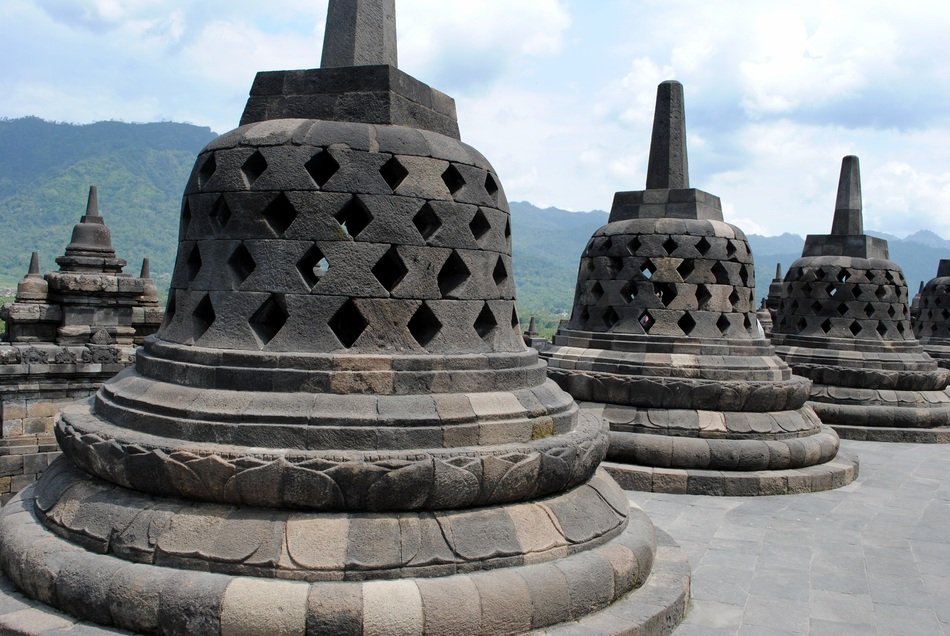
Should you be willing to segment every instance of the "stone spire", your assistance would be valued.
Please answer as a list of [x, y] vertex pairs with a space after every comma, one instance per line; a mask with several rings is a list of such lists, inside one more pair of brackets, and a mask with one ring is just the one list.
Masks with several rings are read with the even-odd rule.
[[45, 303], [48, 295], [48, 283], [40, 273], [38, 252], [32, 252], [28, 273], [17, 285], [16, 302], [41, 303]]
[[836, 205], [831, 234], [836, 235], [864, 235], [863, 225], [862, 200], [859, 159], [855, 156], [850, 155], [843, 158], [839, 180]]
[[328, 68], [373, 65], [388, 65], [397, 68], [397, 52], [395, 6], [395, 0], [330, 0], [324, 40], [321, 68]]
[[773, 279], [773, 281], [781, 281], [782, 279], [782, 268], [781, 263], [776, 263], [776, 268], [775, 275]]
[[663, 82], [658, 86], [646, 185], [646, 189], [688, 189], [689, 185], [688, 163], [686, 141], [684, 95], [682, 83], [672, 80]]

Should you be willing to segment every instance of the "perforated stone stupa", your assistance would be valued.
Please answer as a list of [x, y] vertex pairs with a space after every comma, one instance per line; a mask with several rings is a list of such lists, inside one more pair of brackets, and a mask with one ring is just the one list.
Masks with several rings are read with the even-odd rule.
[[941, 260], [938, 267], [937, 276], [923, 285], [919, 293], [919, 313], [913, 320], [914, 332], [926, 352], [943, 368], [950, 369], [950, 260]]
[[563, 626], [572, 633], [669, 632], [683, 613], [689, 584], [685, 558], [661, 536], [608, 475], [596, 470], [608, 447], [606, 424], [546, 378], [544, 365], [522, 341], [515, 311], [508, 207], [500, 181], [485, 157], [458, 139], [452, 100], [396, 70], [394, 1], [330, 1], [323, 69], [258, 74], [241, 127], [218, 138], [200, 153], [184, 195], [177, 262], [165, 322], [128, 370], [106, 384], [93, 401], [64, 412], [55, 431], [66, 456], [2, 511], [2, 570], [25, 594], [74, 617], [137, 632], [172, 634], [500, 634]]
[[813, 380], [810, 402], [823, 421], [848, 438], [890, 441], [950, 441], [950, 396], [945, 392], [950, 372], [939, 368], [916, 340], [910, 321], [907, 284], [900, 267], [889, 259], [887, 241], [864, 234], [859, 162], [857, 157], [849, 156], [843, 159], [831, 235], [808, 235], [802, 257], [790, 266], [784, 280], [783, 298], [773, 326], [772, 340], [778, 354], [800, 375]]
[[581, 258], [571, 321], [556, 333], [553, 346], [541, 352], [549, 364], [549, 376], [581, 402], [585, 411], [605, 416], [610, 422], [609, 470], [627, 487], [646, 490], [718, 494], [768, 494], [826, 489], [842, 485], [855, 477], [856, 465], [850, 460], [836, 460], [838, 438], [805, 403], [810, 385], [776, 358], [756, 323], [754, 297], [754, 263], [743, 231], [723, 221], [719, 198], [689, 186], [682, 85], [675, 81], [659, 85], [646, 190], [616, 193], [608, 224], [596, 231]]

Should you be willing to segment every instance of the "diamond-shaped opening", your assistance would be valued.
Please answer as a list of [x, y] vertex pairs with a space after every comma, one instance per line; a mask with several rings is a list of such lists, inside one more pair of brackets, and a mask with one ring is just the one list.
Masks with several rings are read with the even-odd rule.
[[716, 325], [720, 332], [724, 334], [730, 329], [731, 325], [730, 321], [725, 314], [721, 314], [717, 321]]
[[833, 298], [837, 296], [838, 290], [835, 284], [830, 284], [826, 287], [826, 291], [829, 297]]
[[427, 241], [441, 228], [442, 224], [441, 220], [432, 208], [430, 204], [426, 203], [413, 218], [412, 221], [422, 237]]
[[333, 216], [350, 237], [355, 238], [369, 225], [373, 218], [366, 206], [358, 196], [355, 196]]
[[950, 310], [946, 309], [944, 309], [941, 313], [943, 320], [950, 320]]
[[839, 304], [836, 309], [837, 313], [841, 316], [845, 316], [849, 310], [848, 306], [844, 303], [839, 303]]
[[519, 323], [519, 317], [517, 312], [517, 308], [513, 305], [511, 315], [511, 324], [512, 328], [518, 331]]
[[837, 274], [836, 279], [838, 282], [843, 283], [847, 282], [851, 275], [850, 271], [846, 268], [842, 268]]
[[692, 331], [696, 326], [696, 322], [693, 318], [690, 313], [687, 312], [678, 320], [677, 325], [686, 335], [690, 335]]
[[636, 286], [631, 282], [626, 282], [623, 286], [620, 291], [621, 296], [627, 304], [631, 302], [636, 298], [637, 291]]
[[600, 250], [601, 254], [606, 254], [611, 249], [613, 245], [613, 241], [611, 236], [607, 236], [600, 244]]
[[882, 337], [886, 336], [887, 330], [887, 325], [882, 321], [878, 321], [876, 329], [877, 333]]
[[645, 279], [650, 280], [656, 271], [656, 267], [649, 258], [640, 266], [641, 273]]
[[887, 293], [887, 291], [884, 286], [878, 286], [875, 292], [876, 297], [881, 300], [882, 300], [886, 297]]
[[801, 287], [802, 292], [806, 297], [811, 296], [812, 292], [812, 285], [809, 283], [804, 283]]
[[168, 299], [164, 315], [163, 324], [167, 325], [171, 323], [177, 310], [176, 293], [174, 289], [169, 291]]
[[820, 324], [820, 328], [821, 328], [823, 332], [828, 333], [831, 329], [833, 325], [830, 319], [826, 319]]
[[680, 265], [676, 268], [681, 277], [685, 283], [690, 274], [692, 274], [695, 269], [694, 263], [692, 259], [684, 259]]
[[490, 231], [491, 226], [488, 220], [482, 211], [478, 209], [469, 225], [469, 227], [476, 241], [480, 240]]
[[746, 265], [744, 265], [739, 268], [739, 276], [743, 286], [750, 287], [750, 280], [749, 267]]
[[228, 222], [232, 215], [230, 208], [223, 195], [218, 197], [209, 213], [209, 218], [214, 226], [219, 230], [223, 229]]
[[740, 302], [740, 297], [736, 289], [732, 289], [734, 290], [730, 293], [729, 300], [730, 304], [734, 307]]
[[[799, 307], [800, 306], [798, 301], [797, 300], [793, 300], [790, 306], [790, 310], [792, 314], [798, 311]], [[821, 303], [817, 301], [818, 306], [820, 310], [821, 304]], [[818, 310], [815, 310], [815, 313], [818, 313]]]
[[510, 218], [506, 218], [506, 222], [504, 232], [504, 236], [508, 242], [509, 252], [510, 250], [511, 229]]
[[611, 256], [608, 258], [607, 265], [608, 269], [612, 276], [614, 276], [620, 272], [623, 268], [623, 260], [621, 257]]
[[440, 291], [443, 297], [448, 297], [465, 283], [472, 274], [457, 252], [453, 251], [445, 262], [440, 271], [437, 278]]
[[628, 244], [627, 249], [631, 255], [637, 255], [641, 247], [641, 242], [638, 236], [634, 236]]
[[188, 200], [186, 199], [183, 205], [181, 216], [181, 236], [183, 239], [187, 231], [189, 226], [192, 219], [192, 214], [190, 204]]
[[192, 313], [192, 338], [196, 341], [208, 330], [215, 320], [216, 317], [210, 297], [207, 293], [196, 306]]
[[268, 298], [249, 319], [249, 325], [263, 346], [265, 346], [276, 336], [286, 323], [289, 316], [286, 307], [286, 302], [283, 294], [271, 294]]
[[450, 164], [441, 176], [443, 181], [451, 194], [455, 195], [459, 191], [465, 186], [465, 180], [455, 166]]
[[298, 213], [287, 197], [284, 193], [280, 193], [267, 207], [263, 213], [264, 220], [277, 236], [281, 236], [290, 226], [296, 218]]
[[826, 272], [820, 267], [815, 270], [814, 275], [815, 273], [815, 280], [819, 281], [824, 279]]
[[[903, 321], [898, 321], [896, 327], [899, 333], [904, 334], [906, 330], [905, 326]], [[854, 334], [857, 335], [857, 333]]]
[[885, 272], [885, 280], [889, 283], [894, 283], [895, 281], [895, 277], [894, 277], [892, 272], [888, 270], [886, 271]]
[[227, 263], [235, 288], [242, 283], [251, 275], [256, 268], [256, 263], [245, 245], [242, 243], [235, 249], [229, 257]]
[[745, 314], [744, 317], [743, 322], [743, 326], [746, 330], [750, 330], [752, 327], [752, 323], [749, 314]]
[[598, 280], [591, 288], [590, 293], [593, 300], [594, 304], [598, 303], [604, 295], [604, 290], [600, 282]]
[[732, 240], [727, 240], [726, 246], [727, 258], [734, 258], [737, 252], [737, 248]]
[[199, 246], [195, 243], [186, 261], [186, 268], [187, 280], [190, 282], [196, 278], [201, 268], [202, 262]]
[[420, 346], [425, 347], [434, 339], [441, 329], [442, 325], [430, 308], [426, 304], [422, 304], [409, 321], [408, 326], [410, 333]]
[[580, 316], [581, 320], [585, 323], [589, 320], [590, 317], [589, 308], [585, 306], [582, 309]]
[[368, 324], [366, 320], [362, 315], [353, 300], [349, 298], [341, 307], [328, 322], [328, 325], [342, 345], [346, 348], [351, 348], [359, 338], [365, 330]]
[[404, 278], [408, 272], [408, 270], [401, 259], [395, 246], [391, 246], [389, 250], [381, 257], [373, 267], [371, 271], [376, 278], [388, 292], [392, 292]]
[[677, 249], [678, 245], [676, 241], [672, 237], [668, 237], [664, 242], [662, 246], [668, 255], [672, 255], [675, 250]]
[[893, 305], [889, 306], [889, 307], [887, 312], [890, 318], [895, 318], [897, 312], [896, 311]]
[[654, 293], [656, 296], [665, 307], [669, 306], [677, 296], [676, 286], [669, 283], [653, 283]]
[[508, 271], [504, 264], [503, 260], [499, 255], [493, 272], [493, 279], [496, 285], [500, 287], [506, 283], [508, 279]]
[[812, 313], [816, 314], [820, 314], [822, 309], [823, 305], [820, 301], [816, 300], [811, 304], [811, 307]]
[[721, 262], [717, 261], [711, 269], [711, 273], [715, 276], [716, 284], [725, 285], [729, 284], [729, 277], [728, 272]]
[[701, 237], [697, 243], [696, 248], [700, 255], [705, 256], [711, 248], [711, 244], [709, 243], [705, 237]]
[[861, 326], [857, 321], [853, 321], [849, 326], [849, 330], [855, 337], [863, 330]]
[[198, 172], [198, 184], [199, 188], [203, 188], [214, 174], [217, 168], [216, 161], [214, 153], [210, 153], [203, 163]]
[[486, 342], [490, 340], [493, 333], [497, 326], [497, 321], [487, 302], [483, 306], [473, 326], [476, 332]]
[[329, 267], [329, 263], [318, 246], [315, 243], [296, 264], [296, 268], [301, 275], [308, 287], [312, 289], [320, 280]]
[[264, 157], [259, 151], [255, 151], [241, 166], [241, 171], [248, 187], [252, 186], [256, 180], [260, 177], [267, 168], [267, 163]]
[[852, 285], [850, 289], [852, 297], [856, 299], [858, 299], [859, 298], [861, 294], [861, 290], [859, 285]]
[[328, 151], [322, 150], [316, 154], [305, 164], [305, 168], [315, 183], [322, 188], [336, 173], [339, 169], [339, 164]]
[[607, 329], [611, 329], [619, 322], [620, 318], [618, 314], [613, 307], [608, 307], [603, 316], [603, 320], [605, 325]]
[[697, 307], [702, 310], [708, 310], [708, 304], [712, 297], [711, 293], [705, 285], [701, 284], [696, 287], [696, 294]]
[[651, 328], [655, 324], [655, 320], [648, 310], [643, 310], [638, 318], [638, 322], [646, 333], [649, 333]]
[[497, 182], [491, 173], [487, 173], [484, 185], [487, 192], [492, 199], [496, 199], [499, 189]]
[[804, 317], [800, 317], [796, 324], [797, 330], [799, 332], [804, 330], [807, 326], [807, 322]]
[[409, 173], [407, 169], [402, 164], [397, 157], [393, 156], [380, 168], [380, 173], [392, 191], [395, 192]]

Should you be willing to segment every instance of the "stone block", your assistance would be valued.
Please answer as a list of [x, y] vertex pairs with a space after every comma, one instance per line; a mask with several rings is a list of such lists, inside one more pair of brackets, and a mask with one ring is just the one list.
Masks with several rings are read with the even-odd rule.
[[232, 580], [227, 588], [221, 608], [221, 636], [269, 636], [273, 634], [305, 636], [307, 628], [307, 612], [310, 587], [307, 583], [270, 580], [248, 577], [240, 577]]
[[422, 599], [425, 633], [435, 636], [453, 636], [459, 634], [472, 634], [481, 632], [481, 607], [478, 589], [470, 577], [465, 574], [437, 579], [421, 578], [415, 580]]
[[308, 597], [307, 620], [307, 634], [338, 634], [342, 636], [363, 636], [363, 588], [362, 584], [342, 583], [337, 585], [327, 585], [313, 586]]
[[398, 581], [368, 581], [363, 586], [363, 633], [397, 636], [399, 634], [422, 633], [425, 625], [422, 598], [414, 580], [402, 580]]

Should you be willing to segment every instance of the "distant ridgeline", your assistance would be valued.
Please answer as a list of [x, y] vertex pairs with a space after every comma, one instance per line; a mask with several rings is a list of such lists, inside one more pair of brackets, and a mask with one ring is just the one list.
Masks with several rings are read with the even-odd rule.
[[[0, 286], [15, 286], [26, 271], [33, 249], [40, 252], [43, 271], [54, 268], [53, 259], [69, 240], [76, 210], [83, 207], [89, 184], [98, 184], [101, 210], [108, 217], [116, 250], [132, 264], [147, 256], [151, 259], [153, 277], [163, 297], [174, 265], [182, 191], [197, 152], [216, 136], [209, 128], [177, 123], [132, 124], [112, 121], [79, 126], [29, 118], [0, 120], [0, 221], [6, 231], [0, 233]], [[520, 312], [524, 319], [537, 314], [542, 334], [552, 332], [558, 316], [570, 311], [577, 277], [577, 261], [593, 231], [606, 222], [606, 211], [574, 213], [555, 208], [541, 209], [525, 202], [512, 202], [514, 264]], [[902, 266], [913, 295], [920, 281], [932, 279], [938, 261], [950, 254], [950, 242], [924, 230], [903, 240], [888, 236], [892, 259]], [[804, 239], [786, 233], [778, 237], [748, 236], [757, 264], [757, 299], [764, 297], [778, 261], [786, 267], [800, 256]]]

